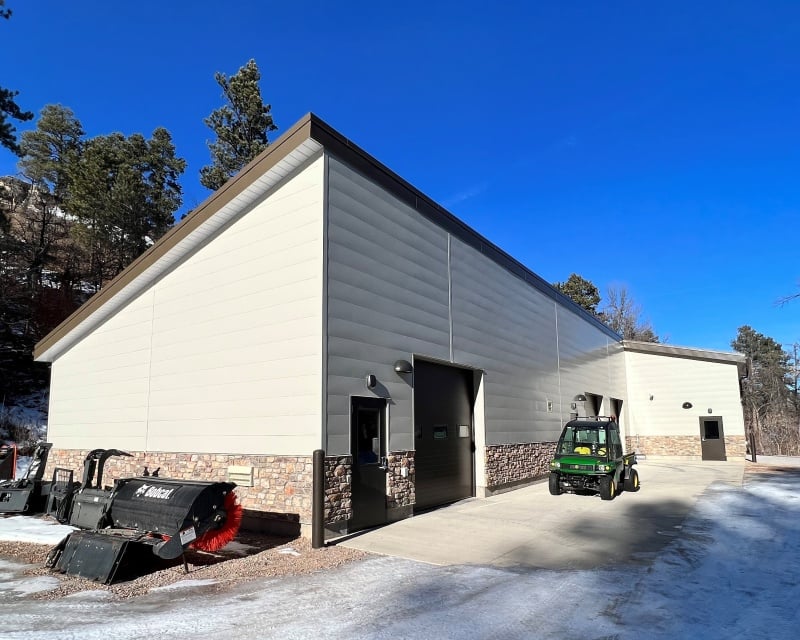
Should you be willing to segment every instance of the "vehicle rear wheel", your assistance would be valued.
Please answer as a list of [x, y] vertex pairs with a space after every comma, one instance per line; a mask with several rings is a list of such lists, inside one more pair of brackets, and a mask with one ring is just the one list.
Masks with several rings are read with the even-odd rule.
[[558, 472], [551, 472], [549, 476], [549, 491], [551, 495], [559, 495], [562, 493], [560, 485], [560, 480]]
[[640, 486], [639, 478], [638, 473], [635, 469], [630, 469], [625, 479], [624, 484], [625, 491], [635, 492], [639, 490]]
[[616, 484], [612, 476], [604, 476], [600, 479], [599, 484], [600, 496], [602, 500], [612, 500], [616, 494]]

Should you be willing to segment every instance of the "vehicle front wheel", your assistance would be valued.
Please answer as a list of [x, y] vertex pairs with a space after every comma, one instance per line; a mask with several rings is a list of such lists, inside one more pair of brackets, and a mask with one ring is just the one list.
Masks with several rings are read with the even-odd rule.
[[602, 500], [612, 500], [616, 494], [616, 484], [612, 476], [603, 476], [599, 482], [599, 492]]
[[638, 473], [635, 469], [630, 469], [625, 479], [624, 484], [625, 491], [635, 492], [639, 490], [640, 486], [639, 478]]
[[558, 472], [551, 472], [549, 476], [549, 491], [551, 495], [559, 495], [562, 493], [560, 485], [560, 480]]

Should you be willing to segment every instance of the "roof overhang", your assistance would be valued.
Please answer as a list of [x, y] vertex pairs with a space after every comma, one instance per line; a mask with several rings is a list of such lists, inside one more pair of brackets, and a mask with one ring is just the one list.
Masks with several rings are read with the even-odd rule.
[[340, 159], [378, 184], [398, 199], [548, 297], [579, 316], [618, 343], [621, 339], [619, 335], [525, 266], [472, 229], [463, 222], [310, 112], [283, 134], [239, 173], [171, 229], [156, 243], [36, 345], [33, 358], [39, 361], [51, 362], [83, 338], [233, 222], [286, 178], [324, 151]]
[[228, 182], [171, 229], [156, 243], [37, 344], [34, 350], [34, 360], [50, 362], [79, 341], [202, 246], [233, 222], [287, 176], [319, 154], [323, 147], [310, 136], [311, 117], [307, 116], [270, 146], [271, 153], [263, 153], [240, 172], [235, 179]]

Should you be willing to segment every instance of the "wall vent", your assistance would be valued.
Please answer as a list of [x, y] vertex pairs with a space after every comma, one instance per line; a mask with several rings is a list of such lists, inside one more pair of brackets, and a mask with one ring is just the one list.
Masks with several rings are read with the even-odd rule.
[[232, 482], [241, 487], [254, 487], [254, 468], [251, 466], [229, 466], [227, 470], [228, 481]]

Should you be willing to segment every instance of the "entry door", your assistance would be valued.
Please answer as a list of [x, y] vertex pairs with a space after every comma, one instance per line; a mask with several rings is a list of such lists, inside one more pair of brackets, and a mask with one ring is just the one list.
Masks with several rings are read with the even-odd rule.
[[353, 516], [348, 527], [350, 531], [381, 525], [386, 523], [386, 435], [386, 399], [355, 397], [351, 399], [351, 454], [353, 459], [351, 488]]
[[449, 503], [474, 495], [474, 443], [472, 419], [473, 407], [473, 371], [419, 360], [415, 360], [414, 369], [415, 472], [415, 509], [419, 510]]
[[725, 447], [723, 425], [721, 417], [700, 417], [701, 452], [703, 460], [716, 460], [723, 461], [727, 460]]

